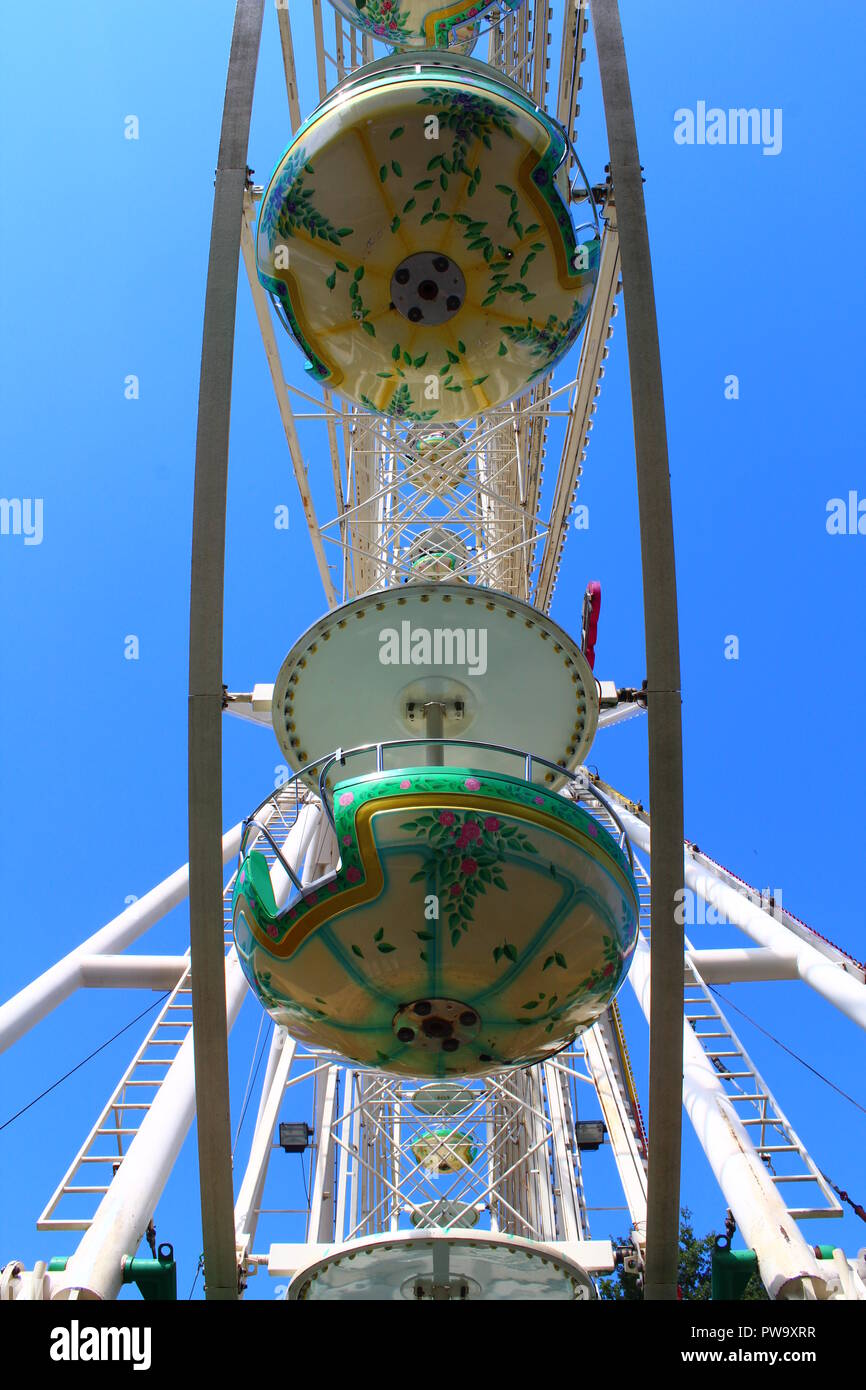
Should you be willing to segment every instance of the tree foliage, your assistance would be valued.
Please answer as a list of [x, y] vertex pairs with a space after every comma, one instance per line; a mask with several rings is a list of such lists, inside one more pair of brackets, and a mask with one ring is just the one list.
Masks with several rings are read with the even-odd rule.
[[[678, 1283], [683, 1300], [709, 1301], [711, 1294], [712, 1253], [717, 1233], [712, 1232], [702, 1237], [695, 1236], [691, 1211], [685, 1206], [681, 1211]], [[620, 1265], [611, 1277], [598, 1280], [599, 1297], [608, 1300], [621, 1300], [638, 1301], [642, 1299], [642, 1291], [638, 1276], [626, 1274]], [[743, 1300], [767, 1300], [767, 1295], [758, 1275], [753, 1275], [743, 1295]], [[614, 1246], [626, 1247], [631, 1244], [627, 1237], [619, 1237], [614, 1240]]]

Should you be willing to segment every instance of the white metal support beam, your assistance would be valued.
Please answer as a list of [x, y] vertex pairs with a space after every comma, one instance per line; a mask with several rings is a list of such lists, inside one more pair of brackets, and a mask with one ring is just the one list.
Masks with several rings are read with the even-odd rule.
[[[189, 1034], [182, 1044], [90, 1224], [62, 1274], [52, 1277], [52, 1297], [62, 1298], [77, 1297], [116, 1298], [122, 1286], [122, 1258], [135, 1255], [193, 1119], [196, 1099], [193, 1033]], [[224, 1005], [227, 1031], [233, 1026], [248, 988], [237, 957], [233, 948], [224, 961]]]
[[[801, 1233], [746, 1132], [732, 1102], [688, 1023], [683, 1023], [684, 1067], [682, 1101], [747, 1247], [756, 1250], [761, 1277], [773, 1299], [806, 1299], [825, 1296], [826, 1284], [814, 1254]], [[640, 937], [628, 978], [646, 1017], [650, 1020], [650, 947]]]
[[272, 1040], [272, 1048], [279, 1053], [273, 1072], [266, 1075], [267, 1088], [263, 1087], [262, 1100], [248, 1162], [235, 1206], [235, 1227], [239, 1266], [243, 1266], [255, 1236], [258, 1218], [280, 1107], [295, 1054], [296, 1044], [283, 1029], [277, 1029]]
[[[780, 962], [795, 961], [797, 976], [841, 1012], [862, 1028], [866, 1028], [866, 984], [842, 964], [837, 951], [826, 954], [802, 936], [796, 935], [769, 911], [755, 903], [756, 894], [735, 889], [695, 859], [694, 853], [686, 843], [684, 849], [684, 879], [687, 886], [718, 911], [722, 919], [741, 929], [761, 947], [772, 952]], [[645, 852], [651, 849], [650, 828], [646, 821], [620, 803], [616, 808], [633, 843]], [[754, 960], [755, 953], [747, 953]]]
[[[0, 1052], [9, 1047], [44, 1017], [85, 983], [82, 977], [82, 964], [95, 956], [120, 952], [183, 901], [189, 893], [189, 864], [185, 864], [168, 878], [140, 898], [0, 1007]], [[222, 861], [224, 866], [238, 854], [242, 826], [238, 824], [225, 834], [222, 841]]]
[[643, 185], [628, 71], [617, 0], [593, 0], [592, 11], [610, 152], [611, 175], [620, 241], [634, 428], [646, 647], [650, 801], [656, 828], [652, 860], [652, 1018], [650, 1032], [649, 1127], [646, 1298], [675, 1300], [677, 1291], [682, 1113], [679, 1080], [682, 1070], [682, 995], [679, 976], [684, 950], [684, 932], [675, 912], [682, 883], [683, 795], [682, 732], [676, 580], [670, 480], [657, 319]]

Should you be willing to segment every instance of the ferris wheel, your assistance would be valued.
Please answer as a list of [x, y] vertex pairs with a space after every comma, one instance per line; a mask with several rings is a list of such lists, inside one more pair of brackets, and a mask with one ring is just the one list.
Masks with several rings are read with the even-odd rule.
[[[78, 987], [161, 987], [165, 999], [37, 1219], [38, 1230], [76, 1233], [66, 1255], [50, 1264], [5, 1263], [0, 1298], [113, 1299], [131, 1282], [150, 1298], [175, 1294], [174, 1252], [149, 1237], [157, 1204], [196, 1116], [207, 1298], [239, 1299], [254, 1275], [270, 1274], [287, 1300], [591, 1300], [617, 1264], [640, 1277], [647, 1299], [676, 1298], [682, 1109], [708, 1159], [744, 1250], [718, 1252], [719, 1282], [729, 1295], [755, 1270], [772, 1299], [866, 1300], [866, 1254], [810, 1241], [805, 1226], [842, 1215], [842, 1197], [807, 1149], [734, 1030], [713, 987], [736, 981], [800, 980], [855, 1025], [866, 1026], [866, 973], [859, 963], [684, 839], [678, 643], [672, 519], [652, 269], [628, 74], [616, 0], [567, 0], [560, 33], [539, 0], [295, 0], [275, 6], [291, 133], [267, 183], [254, 183], [248, 145], [264, 0], [238, 0], [229, 62], [208, 266], [195, 481], [189, 685], [189, 861], [0, 1008], [1, 1046], [10, 1046]], [[253, 648], [244, 690], [223, 685], [223, 591], [233, 350], [259, 354], [258, 344], [234, 344], [238, 263], [243, 264], [309, 538], [295, 547], [294, 564], [314, 566], [322, 586], [322, 617], [290, 640], [279, 670], [259, 670]], [[587, 575], [580, 620], [571, 632], [550, 615], [621, 295], [629, 347], [646, 621], [645, 674], [595, 671], [602, 589]], [[245, 719], [277, 742], [285, 771], [241, 824], [223, 832], [221, 779], [223, 719]], [[229, 1116], [228, 1035], [250, 990], [262, 1006], [264, 1071], [244, 1100], [258, 1105], [245, 1169], [235, 1173]], [[607, 728], [636, 717], [649, 721], [649, 811], [597, 773]], [[589, 18], [598, 57], [610, 156], [606, 169], [585, 172], [576, 150]], [[613, 1158], [629, 1229], [627, 1245], [592, 1237], [590, 1154], [604, 1144]], [[649, 1026], [649, 1125], [644, 1122], [617, 994], [630, 987]], [[687, 889], [752, 943], [737, 949], [692, 947], [679, 908]], [[126, 948], [189, 896], [189, 949], [181, 956], [130, 954]], [[302, 1209], [269, 1206], [276, 1149], [302, 1156], [310, 1179]], [[326, 515], [310, 474], [308, 440], [334, 494]], [[298, 72], [315, 71], [319, 102], [302, 111]], [[289, 358], [304, 365], [304, 386], [287, 381]]]

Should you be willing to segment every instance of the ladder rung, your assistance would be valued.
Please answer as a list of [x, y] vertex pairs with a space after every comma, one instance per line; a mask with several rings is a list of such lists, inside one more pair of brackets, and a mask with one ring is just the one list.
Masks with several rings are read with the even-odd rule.
[[74, 1231], [85, 1231], [89, 1230], [92, 1224], [92, 1218], [87, 1220], [72, 1220], [50, 1219], [37, 1222], [37, 1229], [41, 1231], [55, 1230]]
[[108, 1186], [67, 1186], [62, 1189], [62, 1194], [95, 1193], [101, 1193], [103, 1194], [109, 1190]]
[[819, 1177], [810, 1173], [796, 1174], [791, 1175], [785, 1174], [770, 1174], [772, 1181], [779, 1183], [788, 1182], [810, 1182], [819, 1183]]
[[[111, 1135], [115, 1136], [126, 1135], [134, 1135], [138, 1133], [138, 1130], [134, 1128], [100, 1128], [95, 1132], [101, 1135]], [[118, 1160], [122, 1155], [118, 1154], [117, 1156]]]
[[821, 1219], [837, 1217], [841, 1217], [845, 1213], [840, 1208], [828, 1206], [823, 1208], [787, 1208], [789, 1215], [796, 1220]]
[[757, 1150], [759, 1154], [765, 1154], [787, 1152], [802, 1152], [800, 1145], [789, 1144], [787, 1145], [760, 1145]]

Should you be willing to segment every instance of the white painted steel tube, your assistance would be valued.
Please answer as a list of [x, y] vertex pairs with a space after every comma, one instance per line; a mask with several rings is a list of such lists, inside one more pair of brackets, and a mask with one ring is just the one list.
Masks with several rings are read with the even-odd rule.
[[704, 982], [710, 984], [719, 984], [781, 980], [795, 980], [799, 978], [796, 956], [793, 951], [783, 955], [769, 948], [726, 948], [722, 949], [693, 949], [686, 952], [687, 959], [692, 962]]
[[[824, 1294], [826, 1285], [811, 1247], [807, 1245], [740, 1121], [732, 1103], [688, 1023], [684, 1024], [683, 1104], [747, 1247], [756, 1250], [762, 1280], [773, 1298], [794, 1299]], [[628, 977], [648, 1022], [650, 1014], [650, 947], [640, 939]]]
[[[300, 807], [296, 820], [290, 831], [282, 848], [282, 855], [300, 877], [300, 868], [304, 863], [310, 844], [323, 813], [318, 803], [307, 803]], [[289, 899], [292, 888], [292, 880], [278, 857], [270, 868], [270, 876], [277, 907], [282, 908]]]
[[[191, 1029], [179, 1050], [90, 1225], [61, 1275], [52, 1275], [52, 1298], [67, 1299], [80, 1289], [83, 1298], [115, 1299], [122, 1288], [121, 1262], [124, 1255], [135, 1255], [188, 1131], [195, 1112], [195, 1092], [193, 1042]], [[228, 1029], [233, 1026], [247, 991], [247, 984], [234, 949], [226, 957], [226, 1004]]]
[[[131, 905], [0, 1007], [0, 1053], [9, 1047], [82, 985], [81, 967], [83, 959], [98, 954], [122, 951], [188, 896], [189, 868], [188, 863]], [[238, 853], [242, 825], [238, 824], [223, 836], [223, 862], [227, 863]]]
[[263, 1194], [270, 1156], [274, 1143], [274, 1133], [282, 1101], [295, 1053], [296, 1045], [283, 1028], [278, 1028], [274, 1033], [271, 1056], [275, 1063], [264, 1088], [249, 1159], [235, 1207], [235, 1227], [239, 1258], [244, 1259], [255, 1236], [258, 1218], [258, 1208]]
[[173, 989], [189, 966], [189, 957], [180, 955], [98, 955], [83, 958], [80, 963], [80, 986], [87, 988], [140, 988], [156, 990]]
[[[768, 912], [750, 900], [746, 894], [733, 889], [705, 867], [696, 864], [686, 848], [684, 852], [685, 883], [704, 900], [714, 906], [724, 919], [741, 929], [758, 944], [785, 958], [794, 956], [798, 977], [859, 1026], [866, 1029], [866, 986], [842, 967], [821, 954], [817, 949], [788, 930]], [[618, 803], [617, 810], [630, 837], [641, 850], [648, 851], [650, 846], [650, 829], [645, 823]]]

